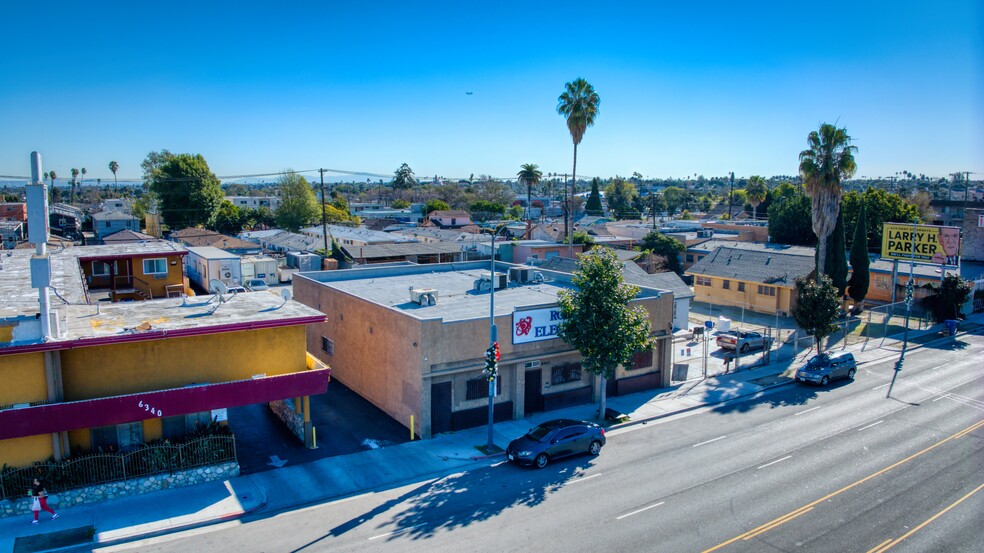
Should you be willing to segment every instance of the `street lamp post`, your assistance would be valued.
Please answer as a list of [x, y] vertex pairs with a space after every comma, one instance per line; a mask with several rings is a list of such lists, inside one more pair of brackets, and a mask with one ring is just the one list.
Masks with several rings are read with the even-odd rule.
[[490, 265], [490, 309], [489, 313], [490, 333], [489, 348], [486, 353], [487, 366], [490, 371], [488, 378], [489, 383], [488, 392], [488, 420], [487, 443], [487, 453], [491, 453], [494, 447], [493, 438], [494, 410], [494, 402], [496, 386], [498, 377], [497, 370], [498, 355], [497, 340], [497, 326], [495, 322], [494, 301], [496, 284], [495, 265], [495, 241], [499, 232], [507, 226], [503, 225], [498, 229], [493, 229], [491, 236]]
[[911, 305], [913, 300], [914, 284], [914, 260], [915, 240], [917, 228], [916, 223], [916, 218], [913, 221], [913, 230], [910, 253], [910, 273], [906, 291], [906, 307], [905, 324], [903, 338], [903, 344], [900, 356], [900, 361], [903, 360], [906, 351], [908, 338], [908, 332], [911, 309]]

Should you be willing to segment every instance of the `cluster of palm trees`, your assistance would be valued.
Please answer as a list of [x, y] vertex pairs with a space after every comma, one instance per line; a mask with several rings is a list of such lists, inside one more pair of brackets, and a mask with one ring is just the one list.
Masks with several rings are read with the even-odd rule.
[[[83, 166], [81, 169], [71, 168], [71, 179], [70, 183], [71, 187], [70, 199], [70, 203], [75, 203], [77, 186], [80, 190], [85, 177], [87, 173], [87, 169]], [[53, 170], [43, 173], [43, 180], [49, 180], [53, 189], [55, 180], [58, 178], [56, 171]], [[119, 164], [115, 161], [110, 161], [108, 167], [114, 175], [114, 187], [118, 185], [117, 178], [117, 173], [119, 169]], [[101, 179], [96, 180], [101, 184]]]

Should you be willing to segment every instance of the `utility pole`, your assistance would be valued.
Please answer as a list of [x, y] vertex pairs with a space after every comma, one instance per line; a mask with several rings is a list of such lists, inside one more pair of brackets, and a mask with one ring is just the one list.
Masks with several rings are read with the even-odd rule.
[[900, 361], [904, 360], [904, 356], [907, 348], [908, 332], [909, 322], [911, 310], [911, 305], [913, 300], [914, 282], [914, 254], [917, 228], [916, 223], [917, 219], [913, 219], [913, 227], [910, 254], [910, 272], [909, 279], [906, 290], [906, 311], [902, 350], [900, 356]]
[[730, 175], [730, 188], [728, 198], [728, 218], [730, 222], [732, 219], [732, 207], [733, 197], [734, 177], [734, 173], [733, 171], [729, 173]]
[[[569, 244], [569, 256], [572, 260], [573, 256], [572, 219], [572, 211], [571, 213], [572, 203], [567, 184], [567, 176], [566, 172], [564, 175], [564, 185], [565, 219], [564, 225], [565, 237]], [[570, 190], [574, 190], [572, 186]]]
[[318, 170], [320, 174], [321, 183], [320, 187], [321, 193], [322, 215], [322, 225], [325, 253], [325, 257], [328, 257], [331, 253], [328, 248], [328, 235], [326, 221], [326, 202], [324, 182], [324, 174], [326, 170], [322, 168]]
[[653, 229], [655, 232], [656, 228], [656, 217], [655, 204], [655, 200], [654, 193], [651, 187], [650, 192], [651, 209], [653, 221]]

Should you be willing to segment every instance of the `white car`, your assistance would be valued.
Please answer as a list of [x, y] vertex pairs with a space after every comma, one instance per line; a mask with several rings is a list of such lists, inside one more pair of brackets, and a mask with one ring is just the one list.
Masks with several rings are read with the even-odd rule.
[[254, 291], [260, 291], [269, 290], [269, 287], [264, 280], [260, 279], [250, 279], [245, 282], [245, 286], [247, 290]]

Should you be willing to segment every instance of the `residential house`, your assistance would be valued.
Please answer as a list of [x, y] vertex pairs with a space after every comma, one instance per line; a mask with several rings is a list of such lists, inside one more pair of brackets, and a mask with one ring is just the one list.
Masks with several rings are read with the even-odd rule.
[[153, 241], [157, 241], [158, 239], [150, 235], [130, 230], [123, 230], [105, 237], [104, 236], [103, 243], [109, 245], [125, 243]]
[[795, 281], [814, 273], [815, 263], [814, 257], [769, 251], [762, 251], [720, 246], [689, 268], [685, 273], [694, 277], [695, 300], [717, 305], [739, 307], [764, 313], [788, 315], [796, 304]]
[[459, 229], [474, 225], [469, 212], [462, 210], [436, 210], [429, 213], [426, 218], [429, 223], [443, 229]]
[[265, 208], [273, 212], [279, 208], [281, 200], [279, 196], [227, 196], [223, 198], [239, 208], [245, 208], [256, 209]]
[[[412, 239], [392, 233], [375, 231], [362, 227], [356, 228], [338, 225], [326, 225], [329, 236], [329, 242], [333, 241], [339, 245], [360, 246], [413, 242]], [[322, 240], [324, 235], [324, 229], [320, 226], [312, 226], [300, 230], [303, 235]]]
[[704, 238], [692, 244], [688, 245], [686, 251], [680, 256], [684, 270], [688, 269], [719, 247], [725, 247], [749, 251], [772, 252], [794, 255], [807, 256], [812, 259], [815, 254], [815, 247], [793, 246], [768, 242], [751, 242], [722, 239], [716, 237], [711, 239]]
[[[530, 413], [593, 401], [600, 393], [600, 381], [582, 369], [580, 354], [556, 335], [557, 293], [572, 286], [569, 274], [543, 270], [537, 279], [530, 268], [496, 262], [494, 279], [489, 276], [489, 261], [396, 266], [300, 273], [293, 280], [294, 299], [329, 314], [324, 323], [308, 327], [308, 349], [331, 366], [334, 377], [408, 428], [414, 417], [413, 431], [423, 437], [486, 423], [489, 380], [483, 374], [485, 349], [489, 346], [489, 288], [495, 283], [494, 320], [498, 328], [501, 357], [494, 395], [494, 416], [497, 421], [524, 417]], [[618, 395], [667, 385], [670, 377], [672, 294], [644, 287], [633, 303], [648, 311], [656, 346], [638, 354], [631, 366], [618, 368], [606, 391]]]
[[255, 255], [262, 252], [262, 247], [255, 243], [203, 228], [191, 227], [172, 232], [169, 236], [169, 239], [189, 247], [214, 247], [236, 255]]
[[362, 265], [407, 262], [422, 264], [443, 263], [466, 260], [467, 254], [464, 244], [444, 242], [434, 243], [414, 243], [382, 244], [363, 246], [357, 246], [345, 245], [340, 247], [346, 260], [340, 264], [340, 268], [350, 268]]
[[[901, 261], [896, 262], [892, 260], [879, 258], [871, 261], [869, 267], [869, 285], [865, 300], [869, 302], [881, 302], [904, 301], [910, 273], [910, 263]], [[916, 263], [911, 266], [914, 283], [913, 297], [918, 301], [932, 293], [922, 286], [929, 284], [940, 284], [942, 277], [939, 265]], [[946, 274], [960, 275], [959, 270], [948, 270]]]
[[49, 225], [51, 233], [72, 240], [78, 240], [82, 238], [82, 227], [84, 216], [82, 210], [74, 206], [62, 203], [54, 203], [49, 205]]
[[162, 240], [137, 242], [123, 242], [111, 245], [81, 246], [67, 249], [64, 255], [75, 259], [86, 295], [93, 293], [106, 294], [111, 301], [137, 301], [181, 296], [188, 291], [182, 259], [189, 253], [183, 246]]
[[443, 229], [435, 227], [416, 227], [418, 228], [404, 229], [392, 232], [419, 242], [473, 242], [488, 241], [488, 236], [475, 231]]
[[23, 222], [27, 222], [27, 216], [26, 203], [22, 202], [0, 202], [0, 220], [10, 220]]
[[92, 213], [91, 218], [97, 243], [102, 243], [103, 238], [122, 230], [130, 230], [140, 232], [140, 227], [139, 220], [131, 214], [125, 212], [113, 210]]
[[24, 227], [24, 222], [16, 220], [4, 220], [0, 219], [0, 249], [13, 249], [26, 238], [26, 230]]

